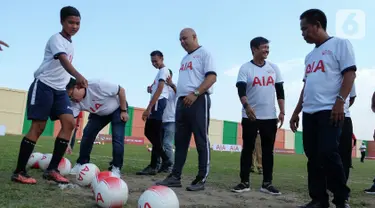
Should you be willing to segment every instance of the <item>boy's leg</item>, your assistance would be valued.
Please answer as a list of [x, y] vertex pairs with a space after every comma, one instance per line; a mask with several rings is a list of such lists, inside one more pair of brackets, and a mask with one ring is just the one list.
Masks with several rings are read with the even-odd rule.
[[76, 163], [81, 165], [90, 162], [90, 156], [93, 146], [93, 144], [98, 134], [109, 122], [108, 116], [99, 116], [95, 114], [90, 114], [88, 118], [88, 122], [85, 127], [83, 133], [82, 139], [81, 139], [79, 156]]
[[60, 174], [58, 170], [58, 166], [60, 162], [63, 157], [68, 145], [75, 125], [74, 120], [73, 113], [70, 107], [71, 103], [66, 91], [61, 91], [53, 90], [54, 94], [54, 100], [53, 105], [51, 111], [51, 115], [50, 117], [52, 121], [59, 119], [61, 124], [61, 129], [59, 133], [56, 138], [52, 157], [49, 165], [47, 169], [43, 174], [43, 178], [48, 180], [52, 180], [58, 183], [67, 183], [70, 181], [64, 177]]
[[[112, 156], [113, 158], [112, 165], [120, 171], [123, 165], [124, 151], [125, 128], [126, 122], [122, 121], [120, 116], [121, 112], [119, 108], [112, 114], [111, 119], [112, 129]], [[112, 170], [114, 171], [113, 167]]]
[[27, 175], [26, 170], [26, 165], [30, 156], [34, 149], [35, 144], [44, 130], [53, 104], [54, 98], [53, 93], [53, 89], [38, 80], [34, 80], [30, 87], [28, 92], [27, 107], [27, 114], [28, 120], [32, 120], [32, 123], [28, 133], [24, 137], [21, 141], [16, 170], [14, 172], [11, 179], [14, 181], [27, 184], [35, 184], [36, 180]]
[[175, 123], [173, 122], [165, 122], [167, 123], [163, 123], [162, 129], [162, 148], [163, 148], [168, 159], [167, 161], [163, 161], [162, 165], [159, 171], [160, 172], [170, 172], [172, 168], [174, 161], [173, 142], [175, 134]]

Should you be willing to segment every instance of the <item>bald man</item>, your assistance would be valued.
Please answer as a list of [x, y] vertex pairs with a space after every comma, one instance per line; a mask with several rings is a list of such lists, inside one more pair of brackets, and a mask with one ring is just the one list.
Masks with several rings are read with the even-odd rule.
[[212, 87], [216, 80], [216, 69], [211, 54], [203, 47], [199, 45], [197, 36], [194, 30], [190, 28], [185, 28], [180, 33], [180, 43], [187, 53], [181, 62], [177, 87], [177, 100], [175, 122], [175, 163], [171, 174], [165, 180], [155, 183], [161, 185], [172, 187], [182, 187], [181, 182], [182, 169], [185, 163], [192, 133], [194, 134], [196, 148], [198, 152], [199, 166], [199, 170], [195, 180], [185, 189], [188, 191], [195, 191], [204, 190], [207, 177], [209, 173], [210, 161], [210, 146], [208, 129], [210, 116], [210, 104], [211, 106], [210, 95], [212, 92]]
[[0, 40], [0, 51], [2, 51], [1, 45], [8, 47], [10, 46], [6, 43]]

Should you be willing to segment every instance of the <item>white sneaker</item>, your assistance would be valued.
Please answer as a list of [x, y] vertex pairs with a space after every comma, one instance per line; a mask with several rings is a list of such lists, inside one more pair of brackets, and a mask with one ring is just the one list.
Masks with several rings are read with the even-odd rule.
[[70, 175], [74, 175], [78, 174], [79, 171], [81, 167], [81, 164], [78, 163], [76, 164], [75, 165], [72, 169], [71, 168]]
[[116, 177], [121, 178], [121, 172], [119, 168], [114, 166], [112, 166], [112, 170], [111, 171]]

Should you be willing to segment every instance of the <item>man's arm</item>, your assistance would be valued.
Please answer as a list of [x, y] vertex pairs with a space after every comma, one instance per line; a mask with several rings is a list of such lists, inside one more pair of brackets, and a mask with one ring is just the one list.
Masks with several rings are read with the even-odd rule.
[[244, 109], [247, 109], [245, 108], [249, 105], [248, 103], [248, 99], [246, 95], [246, 89], [247, 83], [245, 82], [240, 81], [236, 83], [237, 91], [238, 91], [238, 95], [240, 99], [240, 101]]
[[283, 83], [277, 83], [275, 84], [277, 100], [279, 108], [281, 114], [285, 115], [285, 96], [284, 92]]
[[348, 97], [353, 86], [354, 81], [356, 77], [356, 71], [355, 73], [356, 68], [357, 67], [353, 66], [347, 69], [346, 68], [346, 72], [344, 72], [342, 84], [340, 90], [340, 94], [339, 94], [344, 100]]
[[127, 110], [127, 106], [126, 95], [125, 90], [124, 88], [120, 86], [119, 88], [118, 97], [119, 95], [120, 109], [123, 110]]
[[217, 78], [217, 76], [215, 72], [208, 72], [205, 77], [204, 81], [202, 83], [198, 88], [197, 91], [198, 89], [199, 94], [203, 94], [204, 93], [216, 82]]

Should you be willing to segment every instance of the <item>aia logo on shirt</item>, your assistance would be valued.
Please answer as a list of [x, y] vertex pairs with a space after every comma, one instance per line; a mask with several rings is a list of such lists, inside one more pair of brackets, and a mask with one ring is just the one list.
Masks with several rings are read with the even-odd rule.
[[190, 70], [194, 69], [193, 68], [191, 60], [190, 62], [188, 62], [184, 64], [181, 65], [180, 70], [180, 71], [184, 71], [189, 69]]
[[93, 105], [95, 106], [94, 107], [90, 107], [90, 109], [94, 114], [102, 105], [97, 103]]
[[325, 68], [324, 63], [322, 60], [317, 61], [319, 62], [314, 61], [306, 66], [305, 74], [306, 72], [306, 74], [313, 73], [314, 73], [318, 71], [325, 72]]
[[266, 86], [273, 85], [275, 84], [274, 80], [272, 76], [266, 76], [268, 77], [263, 76], [261, 77], [254, 77], [253, 84], [252, 82], [252, 87], [257, 86]]

